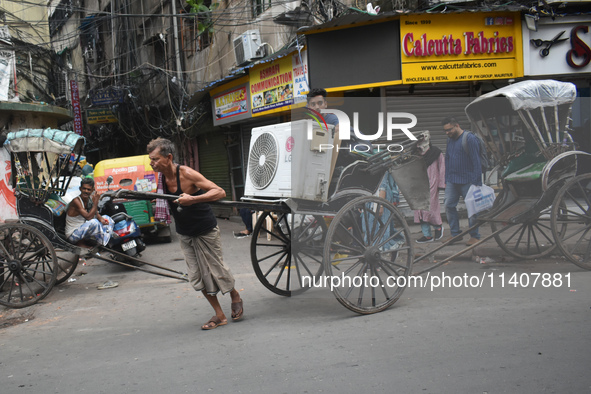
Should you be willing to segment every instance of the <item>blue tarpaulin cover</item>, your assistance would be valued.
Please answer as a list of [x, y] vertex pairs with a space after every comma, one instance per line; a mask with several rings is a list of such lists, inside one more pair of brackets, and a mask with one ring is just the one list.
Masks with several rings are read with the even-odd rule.
[[75, 148], [80, 151], [85, 142], [85, 138], [73, 132], [47, 128], [49, 129], [27, 129], [15, 132], [10, 132], [4, 145], [10, 152], [50, 152], [60, 154], [70, 154]]

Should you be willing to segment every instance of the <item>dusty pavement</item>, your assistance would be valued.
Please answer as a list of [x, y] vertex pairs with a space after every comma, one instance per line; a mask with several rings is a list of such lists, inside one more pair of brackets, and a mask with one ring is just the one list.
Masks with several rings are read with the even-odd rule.
[[[161, 393], [230, 392], [259, 393], [331, 392], [472, 393], [590, 392], [591, 336], [591, 272], [583, 271], [558, 256], [525, 262], [502, 256], [493, 240], [477, 252], [490, 260], [480, 265], [470, 253], [429, 273], [439, 278], [485, 278], [482, 287], [461, 286], [465, 281], [437, 287], [408, 288], [394, 306], [379, 314], [359, 316], [342, 307], [327, 289], [313, 289], [298, 297], [284, 298], [267, 291], [258, 281], [250, 264], [249, 239], [234, 239], [232, 232], [243, 228], [239, 220], [220, 221], [225, 258], [237, 278], [237, 287], [245, 302], [245, 320], [205, 332], [199, 328], [213, 314], [204, 299], [185, 283], [90, 260], [76, 271], [75, 280], [56, 287], [43, 302], [22, 310], [0, 309], [0, 393]], [[184, 260], [175, 240], [172, 244], [150, 245], [144, 254], [146, 259], [184, 270]], [[552, 275], [549, 283], [524, 286], [526, 279], [533, 282], [535, 273]], [[117, 287], [100, 291], [96, 287], [108, 280], [119, 282]], [[228, 315], [230, 300], [226, 295], [221, 302]], [[507, 283], [514, 275], [517, 285]], [[417, 226], [412, 231], [419, 237]]]

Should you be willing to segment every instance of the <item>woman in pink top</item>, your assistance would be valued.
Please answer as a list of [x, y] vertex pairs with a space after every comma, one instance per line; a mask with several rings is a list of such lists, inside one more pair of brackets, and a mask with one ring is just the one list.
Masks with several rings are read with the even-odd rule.
[[[439, 189], [445, 189], [445, 159], [440, 149], [431, 145], [429, 132], [425, 131], [419, 137], [418, 148], [426, 163], [430, 187], [430, 205], [429, 210], [414, 210], [414, 223], [420, 223], [423, 235], [420, 239], [416, 240], [417, 243], [426, 243], [441, 239], [443, 235], [443, 230], [439, 198]], [[431, 231], [431, 226], [434, 226], [434, 235]]]

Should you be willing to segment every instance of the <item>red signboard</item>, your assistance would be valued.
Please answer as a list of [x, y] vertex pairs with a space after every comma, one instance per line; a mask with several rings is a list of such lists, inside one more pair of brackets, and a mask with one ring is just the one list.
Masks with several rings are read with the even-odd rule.
[[82, 128], [82, 115], [79, 97], [79, 92], [77, 82], [74, 80], [70, 80], [71, 96], [72, 105], [74, 117], [74, 132], [79, 135], [83, 135]]

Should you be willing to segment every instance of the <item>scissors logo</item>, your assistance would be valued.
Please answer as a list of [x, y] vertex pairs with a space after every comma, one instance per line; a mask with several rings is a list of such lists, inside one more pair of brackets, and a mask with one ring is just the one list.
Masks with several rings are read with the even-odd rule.
[[540, 57], [544, 57], [548, 56], [550, 52], [550, 48], [554, 45], [562, 42], [568, 40], [568, 38], [560, 38], [566, 31], [564, 30], [556, 35], [552, 40], [530, 39], [531, 44], [538, 48], [546, 46], [540, 50]]

